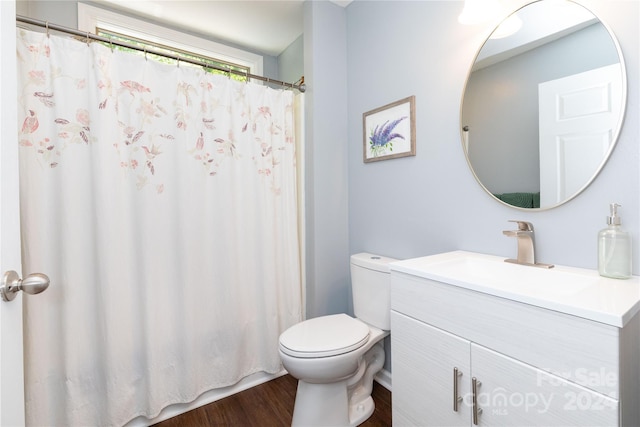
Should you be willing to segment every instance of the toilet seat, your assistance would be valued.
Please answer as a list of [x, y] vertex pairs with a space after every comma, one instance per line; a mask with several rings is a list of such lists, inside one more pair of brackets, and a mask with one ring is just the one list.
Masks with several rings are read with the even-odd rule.
[[359, 320], [344, 314], [337, 314], [310, 319], [297, 324], [286, 330], [280, 337], [280, 347], [283, 352], [293, 357], [306, 358], [317, 358], [333, 356], [350, 352], [363, 346], [368, 340], [370, 332], [369, 326]]

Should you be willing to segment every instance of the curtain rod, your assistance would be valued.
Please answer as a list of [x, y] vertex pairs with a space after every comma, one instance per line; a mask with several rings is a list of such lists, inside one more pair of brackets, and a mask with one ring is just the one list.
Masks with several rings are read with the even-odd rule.
[[48, 30], [53, 30], [70, 34], [81, 37], [127, 48], [168, 58], [181, 62], [185, 62], [203, 67], [220, 71], [227, 73], [231, 73], [262, 81], [268, 83], [299, 90], [301, 92], [305, 92], [306, 86], [302, 77], [301, 84], [289, 83], [262, 76], [256, 75], [235, 70], [231, 68], [220, 67], [195, 60], [148, 49], [143, 48], [123, 42], [115, 41], [109, 38], [63, 26], [54, 24], [20, 15], [16, 15], [16, 21], [45, 28]]

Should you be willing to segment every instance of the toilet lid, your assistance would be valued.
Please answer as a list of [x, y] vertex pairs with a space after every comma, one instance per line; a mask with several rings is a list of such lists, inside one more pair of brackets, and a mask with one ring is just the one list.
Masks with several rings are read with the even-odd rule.
[[337, 314], [313, 318], [294, 325], [280, 335], [280, 347], [283, 352], [294, 357], [306, 358], [327, 357], [350, 352], [362, 346], [367, 342], [370, 331], [369, 327], [361, 321], [344, 314]]

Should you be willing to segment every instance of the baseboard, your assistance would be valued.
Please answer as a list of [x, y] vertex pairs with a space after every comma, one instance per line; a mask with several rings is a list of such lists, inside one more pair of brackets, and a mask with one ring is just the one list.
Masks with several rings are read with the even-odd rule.
[[392, 383], [391, 372], [385, 369], [382, 369], [374, 378], [380, 385], [384, 386], [387, 390], [392, 391]]
[[283, 370], [276, 374], [269, 374], [261, 372], [254, 374], [244, 378], [234, 385], [218, 389], [210, 390], [202, 394], [192, 402], [183, 404], [175, 404], [164, 408], [158, 416], [152, 419], [144, 417], [138, 417], [127, 423], [124, 427], [146, 427], [168, 419], [213, 402], [256, 386], [286, 374], [286, 371]]

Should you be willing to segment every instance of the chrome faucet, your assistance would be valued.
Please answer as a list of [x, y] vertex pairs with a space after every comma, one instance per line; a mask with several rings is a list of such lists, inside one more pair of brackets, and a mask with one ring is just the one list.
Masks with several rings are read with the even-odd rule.
[[517, 241], [517, 255], [516, 259], [505, 259], [505, 262], [509, 262], [519, 264], [547, 268], [551, 268], [554, 266], [549, 264], [536, 263], [535, 258], [535, 244], [533, 224], [525, 221], [509, 220], [518, 224], [518, 230], [507, 230], [503, 231], [503, 235], [510, 237], [516, 237]]

